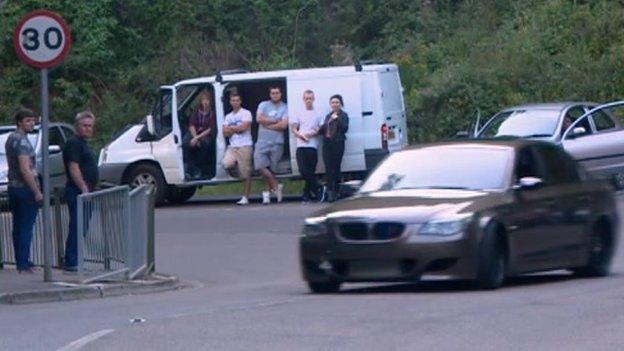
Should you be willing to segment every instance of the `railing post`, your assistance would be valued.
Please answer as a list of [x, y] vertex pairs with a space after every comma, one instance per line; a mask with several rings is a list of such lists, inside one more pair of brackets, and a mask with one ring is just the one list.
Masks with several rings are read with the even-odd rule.
[[[100, 217], [100, 222], [102, 226], [102, 232], [104, 243], [103, 242], [104, 269], [108, 271], [111, 269], [110, 258], [110, 236], [109, 238], [110, 232], [108, 226], [108, 219], [110, 218], [110, 214], [106, 211], [102, 211], [102, 208], [109, 208], [106, 206], [102, 206], [105, 199], [98, 201], [98, 205], [97, 211]], [[115, 201], [110, 201], [114, 204], [115, 204]]]
[[59, 188], [55, 188], [54, 195], [54, 214], [55, 218], [54, 235], [56, 243], [57, 255], [57, 261], [60, 267], [64, 256], [64, 246], [63, 237], [62, 208], [61, 193]]
[[147, 260], [148, 274], [155, 272], [155, 253], [154, 222], [155, 198], [154, 187], [150, 186], [148, 193], [147, 224]]
[[84, 195], [79, 195], [77, 198], [77, 229], [76, 233], [77, 237], [76, 239], [77, 247], [77, 255], [78, 273], [80, 276], [83, 272], [84, 258], [84, 234], [85, 229], [84, 222], [84, 211], [83, 209], [84, 203], [83, 199]]

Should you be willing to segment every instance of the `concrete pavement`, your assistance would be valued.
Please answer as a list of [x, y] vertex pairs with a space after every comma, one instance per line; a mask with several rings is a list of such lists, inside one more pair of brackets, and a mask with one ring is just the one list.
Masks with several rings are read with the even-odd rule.
[[53, 282], [43, 282], [43, 269], [36, 269], [34, 274], [19, 274], [14, 268], [5, 266], [5, 268], [0, 270], [0, 304], [19, 304], [64, 301], [115, 296], [133, 294], [140, 294], [179, 289], [189, 285], [179, 281], [176, 276], [153, 274], [140, 280], [126, 281], [107, 281], [85, 284], [80, 283], [84, 277], [73, 274], [68, 274], [60, 270], [53, 270]]

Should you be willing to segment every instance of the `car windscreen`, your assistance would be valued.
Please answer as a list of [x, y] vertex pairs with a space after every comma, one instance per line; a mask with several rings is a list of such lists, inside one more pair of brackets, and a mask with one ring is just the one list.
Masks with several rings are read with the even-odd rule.
[[397, 152], [391, 155], [381, 164], [375, 170], [361, 187], [360, 192], [368, 192], [404, 189], [434, 188], [447, 189], [496, 190], [506, 188], [509, 166], [513, 153], [510, 148], [458, 147], [441, 146]]
[[534, 109], [526, 109], [528, 110], [505, 111], [492, 118], [492, 119], [479, 134], [479, 138], [490, 138], [510, 136], [517, 137], [549, 137], [553, 135], [557, 129], [558, 122], [560, 114], [560, 110]]

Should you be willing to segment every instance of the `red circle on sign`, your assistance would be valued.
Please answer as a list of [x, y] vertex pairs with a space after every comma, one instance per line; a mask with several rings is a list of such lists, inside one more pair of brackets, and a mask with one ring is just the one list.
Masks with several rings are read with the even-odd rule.
[[[66, 23], [58, 14], [47, 10], [35, 10], [22, 17], [13, 32], [13, 46], [18, 58], [29, 66], [41, 69], [50, 68], [57, 65], [62, 62], [69, 52], [71, 45], [71, 37], [68, 25]], [[27, 55], [20, 44], [20, 34], [23, 26], [30, 19], [39, 16], [50, 18], [58, 24], [63, 32], [65, 39], [63, 43], [63, 48], [59, 54], [54, 59], [43, 62], [34, 60]]]

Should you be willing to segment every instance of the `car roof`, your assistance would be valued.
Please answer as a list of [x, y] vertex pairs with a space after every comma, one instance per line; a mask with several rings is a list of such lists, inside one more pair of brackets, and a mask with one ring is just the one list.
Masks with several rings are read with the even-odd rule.
[[597, 106], [598, 104], [593, 102], [581, 101], [566, 101], [564, 102], [558, 102], [538, 103], [534, 103], [519, 105], [514, 106], [506, 108], [501, 112], [513, 110], [562, 110], [568, 107], [575, 105], [582, 105]]
[[[73, 130], [74, 129], [72, 125], [64, 122], [50, 122], [49, 125], [51, 127], [60, 126], [67, 127]], [[16, 129], [16, 125], [0, 125], [0, 130], [3, 131], [12, 130]], [[35, 125], [35, 128], [40, 128], [41, 124], [39, 123]]]
[[527, 146], [536, 145], [552, 145], [552, 144], [544, 141], [529, 139], [517, 138], [509, 137], [511, 138], [487, 139], [479, 139], [459, 140], [435, 142], [433, 143], [409, 146], [403, 150], [425, 149], [429, 148], [448, 147], [453, 147], [453, 148], [465, 146], [467, 148], [472, 148], [477, 147], [487, 149], [496, 149], [507, 148], [516, 150]]

